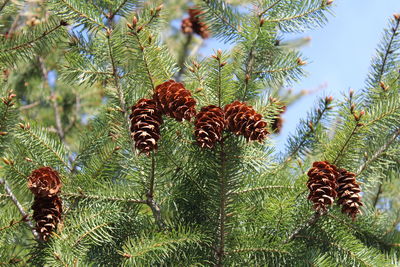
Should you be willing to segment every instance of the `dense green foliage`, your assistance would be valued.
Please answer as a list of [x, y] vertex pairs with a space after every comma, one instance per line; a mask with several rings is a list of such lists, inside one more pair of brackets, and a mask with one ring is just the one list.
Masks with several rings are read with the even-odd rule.
[[[136, 151], [129, 129], [129, 110], [140, 98], [151, 97], [155, 87], [168, 79], [181, 79], [197, 101], [197, 110], [206, 105], [224, 106], [235, 100], [247, 101], [270, 123], [277, 116], [280, 102], [289, 104], [299, 97], [286, 94], [284, 88], [302, 78], [304, 61], [298, 49], [280, 44], [286, 32], [304, 32], [327, 22], [333, 3], [326, 0], [275, 0], [241, 1], [203, 0], [195, 3], [202, 9], [213, 36], [233, 46], [228, 52], [215, 49], [214, 57], [203, 57], [197, 52], [203, 41], [197, 36], [188, 37], [169, 22], [183, 17], [187, 7], [182, 0], [157, 1], [103, 0], [99, 1], [57, 0], [40, 1], [2, 0], [0, 4], [0, 66], [2, 73], [0, 84], [0, 211], [0, 265], [35, 266], [356, 266], [393, 266], [398, 264], [400, 251], [400, 200], [399, 196], [400, 176], [400, 87], [399, 78], [400, 18], [392, 18], [374, 57], [365, 88], [357, 93], [352, 92], [338, 100], [321, 99], [288, 140], [286, 151], [275, 151], [271, 139], [259, 144], [226, 132], [222, 142], [213, 149], [202, 149], [194, 144], [193, 123], [187, 121], [180, 123], [165, 117], [158, 151], [147, 156]], [[306, 174], [313, 161], [327, 160], [357, 174], [363, 191], [363, 214], [353, 221], [334, 206], [324, 216], [316, 216], [307, 197]], [[63, 223], [48, 242], [38, 242], [33, 234], [31, 217], [23, 217], [25, 212], [30, 214], [33, 197], [27, 186], [27, 179], [32, 171], [40, 166], [52, 166], [62, 177]], [[363, 110], [365, 115], [355, 118]]]

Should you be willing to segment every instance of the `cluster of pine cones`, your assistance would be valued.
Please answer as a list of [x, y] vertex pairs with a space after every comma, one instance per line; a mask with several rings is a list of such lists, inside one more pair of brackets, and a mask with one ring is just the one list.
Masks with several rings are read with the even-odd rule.
[[309, 179], [307, 183], [307, 186], [310, 192], [308, 198], [308, 199], [314, 203], [314, 209], [318, 212], [322, 213], [326, 211], [328, 207], [333, 205], [335, 198], [338, 198], [337, 204], [342, 206], [342, 212], [349, 215], [354, 220], [358, 214], [361, 214], [360, 207], [363, 206], [360, 194], [361, 190], [359, 185], [356, 181], [356, 176], [355, 174], [344, 169], [340, 169], [326, 161], [322, 161], [320, 162], [314, 162], [312, 167], [308, 172]]
[[61, 199], [58, 195], [61, 191], [61, 181], [58, 172], [49, 167], [43, 167], [33, 171], [29, 177], [28, 186], [31, 191], [35, 196], [32, 208], [34, 212], [33, 214], [33, 218], [36, 222], [36, 230], [41, 240], [46, 241], [48, 240], [52, 232], [56, 230], [58, 225], [61, 221], [62, 209], [62, 203]]
[[189, 17], [182, 20], [181, 28], [183, 33], [187, 34], [191, 34], [195, 33], [199, 35], [204, 39], [208, 38], [210, 36], [210, 32], [207, 25], [203, 22], [201, 16], [204, 12], [203, 12], [197, 8], [192, 8], [188, 9]]
[[212, 105], [201, 108], [200, 112], [196, 114], [195, 106], [196, 102], [189, 91], [185, 88], [183, 84], [170, 80], [157, 86], [152, 99], [140, 99], [132, 108], [132, 112], [130, 116], [132, 137], [134, 138], [136, 148], [142, 153], [148, 154], [152, 151], [157, 149], [157, 143], [160, 138], [160, 126], [163, 122], [162, 115], [166, 115], [179, 121], [187, 120], [190, 121], [195, 116], [195, 137], [198, 145], [203, 148], [213, 148], [217, 142], [221, 141], [223, 130], [227, 130], [238, 135], [243, 135], [247, 141], [257, 141], [262, 142], [267, 136], [268, 132], [266, 128], [267, 124], [262, 118], [262, 115], [257, 113], [253, 108], [239, 101], [235, 101], [222, 108]]

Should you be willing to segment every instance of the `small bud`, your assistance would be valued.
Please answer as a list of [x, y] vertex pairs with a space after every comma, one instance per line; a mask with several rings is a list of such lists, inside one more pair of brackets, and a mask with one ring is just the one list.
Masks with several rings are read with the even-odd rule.
[[352, 98], [354, 94], [354, 90], [352, 89], [350, 89], [349, 94], [350, 98]]
[[152, 35], [149, 35], [148, 40], [149, 45], [151, 45], [153, 39]]
[[154, 14], [154, 9], [150, 9], [150, 15], [153, 16]]
[[393, 15], [394, 19], [400, 21], [400, 13], [394, 13]]
[[325, 102], [326, 104], [330, 104], [333, 100], [333, 96], [328, 96], [325, 98]]
[[112, 32], [113, 31], [109, 28], [107, 28], [106, 32], [106, 36], [109, 37], [111, 36]]
[[8, 132], [6, 132], [0, 131], [0, 136], [4, 136], [8, 134]]
[[163, 4], [159, 5], [156, 9], [156, 12], [162, 11], [160, 10], [163, 8]]
[[143, 26], [140, 26], [138, 27], [136, 32], [139, 33], [143, 28]]
[[361, 127], [365, 125], [364, 123], [357, 123], [356, 127], [357, 125], [357, 127]]
[[195, 92], [196, 93], [198, 93], [202, 91], [203, 89], [204, 88], [200, 87], [196, 89]]
[[355, 104], [353, 104], [355, 103], [351, 104], [350, 109], [351, 113], [354, 113], [355, 108]]
[[29, 162], [33, 162], [33, 160], [31, 158], [25, 157], [25, 160]]
[[193, 73], [195, 72], [195, 69], [193, 67], [189, 67], [188, 70]]
[[127, 27], [132, 30], [134, 29], [133, 25], [129, 23], [127, 23]]
[[69, 24], [67, 21], [61, 20], [60, 23], [61, 26], [68, 26]]
[[134, 29], [137, 25], [138, 20], [136, 16], [134, 16], [132, 20], [132, 26]]
[[132, 258], [132, 255], [131, 255], [127, 253], [123, 253], [122, 256], [126, 258]]
[[7, 165], [14, 165], [14, 162], [13, 161], [6, 158], [2, 158], [3, 162]]
[[219, 57], [215, 55], [212, 55], [211, 57], [217, 60], [219, 59]]
[[121, 149], [121, 147], [120, 146], [116, 146], [114, 149], [114, 151], [117, 151]]
[[246, 74], [245, 76], [245, 80], [247, 83], [250, 79], [251, 78], [249, 74]]
[[220, 49], [218, 49], [217, 52], [218, 57], [221, 57], [222, 53], [222, 50]]
[[260, 20], [259, 26], [262, 27], [265, 21], [264, 17], [263, 19], [262, 17]]
[[334, 1], [335, 0], [327, 0], [326, 5], [331, 5]]
[[220, 65], [220, 67], [222, 67], [226, 65], [228, 63], [226, 62], [222, 62]]
[[382, 81], [379, 82], [379, 83], [382, 90], [387, 91], [389, 88], [389, 86], [388, 86]]
[[307, 63], [308, 62], [301, 60], [303, 59], [298, 58], [296, 61], [298, 65], [303, 66], [301, 65], [306, 65]]
[[360, 112], [360, 116], [361, 118], [364, 114], [365, 116], [365, 111], [363, 110], [361, 110]]
[[308, 125], [311, 131], [315, 131], [314, 130], [312, 122], [309, 122]]
[[200, 68], [200, 64], [198, 62], [194, 61], [192, 62], [193, 64], [197, 69]]

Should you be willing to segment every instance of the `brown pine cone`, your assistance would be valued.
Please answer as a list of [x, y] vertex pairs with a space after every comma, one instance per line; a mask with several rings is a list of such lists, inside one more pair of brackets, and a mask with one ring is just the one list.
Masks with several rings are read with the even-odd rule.
[[361, 214], [360, 207], [364, 205], [361, 201], [361, 196], [360, 194], [361, 190], [359, 185], [356, 181], [356, 176], [355, 174], [344, 169], [339, 169], [339, 176], [337, 180], [338, 184], [338, 190], [337, 188], [338, 195], [338, 199], [337, 204], [342, 206], [342, 212], [349, 215], [353, 220], [356, 218], [357, 214]]
[[285, 107], [284, 105], [279, 108], [279, 113], [276, 118], [273, 119], [271, 124], [271, 128], [273, 132], [278, 133], [280, 133], [281, 130], [283, 125], [284, 119], [283, 121], [282, 115], [286, 110], [286, 105]]
[[246, 104], [239, 101], [234, 101], [234, 102], [225, 106], [224, 110], [225, 114], [225, 118], [228, 130], [238, 135], [243, 135], [247, 141], [252, 141], [256, 140], [262, 142], [267, 136], [268, 132], [266, 128], [267, 124], [266, 122], [262, 120], [262, 115], [257, 113], [251, 106], [247, 106]]
[[225, 122], [223, 110], [219, 107], [213, 105], [209, 105], [211, 106], [202, 107], [200, 111], [196, 116], [195, 127], [195, 132], [196, 140], [199, 146], [203, 148], [213, 148], [216, 143], [222, 139], [222, 133], [225, 127]]
[[328, 207], [332, 205], [337, 195], [336, 189], [337, 187], [337, 178], [339, 174], [337, 170], [336, 166], [330, 164], [326, 161], [322, 161], [318, 162], [314, 162], [312, 168], [308, 172], [309, 179], [307, 183], [307, 186], [310, 192], [308, 198], [310, 200], [314, 203], [313, 207], [316, 211], [321, 213], [326, 211]]
[[201, 16], [204, 12], [196, 8], [190, 8], [188, 11], [189, 14], [189, 18], [183, 19], [181, 27], [183, 33], [190, 34], [194, 32], [195, 33], [199, 35], [204, 39], [207, 39], [210, 35], [210, 33], [208, 27], [202, 20]]
[[190, 91], [187, 90], [182, 83], [180, 83], [170, 80], [161, 84], [156, 87], [155, 92], [153, 98], [156, 102], [162, 113], [174, 118], [178, 121], [182, 121], [184, 119], [190, 121], [196, 114], [195, 108], [196, 102], [194, 98], [192, 98]]
[[193, 32], [193, 25], [190, 19], [191, 18], [186, 18], [182, 20], [181, 29], [183, 33], [188, 34], [192, 34]]
[[57, 225], [61, 222], [62, 218], [61, 219], [62, 211], [62, 202], [60, 198], [56, 195], [51, 197], [43, 197], [35, 196], [34, 202], [32, 206], [33, 211], [33, 218], [36, 222], [36, 230], [40, 237], [43, 241], [47, 241], [52, 232], [57, 229]]
[[35, 196], [46, 197], [50, 197], [56, 195], [60, 190], [61, 186], [61, 181], [58, 172], [49, 167], [41, 167], [41, 168], [34, 170], [29, 177], [28, 184], [29, 188]]
[[146, 153], [148, 156], [150, 152], [157, 149], [158, 147], [157, 143], [160, 138], [160, 126], [163, 122], [162, 118], [162, 114], [157, 105], [155, 100], [151, 99], [140, 99], [137, 104], [132, 107], [132, 112], [130, 116], [131, 124], [130, 131], [131, 129], [131, 135], [135, 142], [135, 147], [140, 150], [140, 153]]

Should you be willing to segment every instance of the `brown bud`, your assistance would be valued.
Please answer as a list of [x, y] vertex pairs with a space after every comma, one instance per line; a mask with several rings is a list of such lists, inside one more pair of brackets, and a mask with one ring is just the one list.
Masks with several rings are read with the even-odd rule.
[[117, 151], [121, 149], [121, 147], [120, 146], [116, 146], [114, 149], [114, 151]]
[[309, 122], [308, 125], [311, 131], [315, 131], [314, 130], [312, 122]]
[[203, 89], [204, 88], [200, 87], [196, 89], [194, 93], [198, 93], [202, 91]]
[[160, 10], [163, 8], [163, 4], [159, 5], [156, 9], [156, 12], [162, 11]]
[[221, 57], [222, 53], [222, 50], [220, 49], [218, 49], [217, 52], [218, 57]]
[[350, 89], [349, 94], [350, 98], [352, 98], [354, 94], [354, 90], [352, 89]]
[[109, 28], [107, 28], [106, 32], [106, 36], [109, 37], [111, 36], [112, 32], [113, 31]]
[[127, 23], [127, 27], [132, 30], [134, 29], [133, 25], [129, 23]]
[[195, 71], [195, 69], [193, 67], [189, 67], [188, 69], [189, 71], [194, 73]]
[[136, 32], [139, 33], [143, 28], [143, 26], [140, 26], [138, 27]]
[[20, 128], [24, 130], [29, 130], [30, 128], [30, 124], [29, 123], [23, 124], [24, 123], [19, 123]]
[[361, 118], [364, 114], [365, 116], [365, 111], [363, 110], [361, 110], [360, 112], [360, 116]]
[[382, 90], [387, 91], [389, 87], [390, 86], [388, 86], [382, 81], [379, 82], [379, 83]]
[[222, 62], [220, 65], [220, 67], [222, 67], [226, 65], [228, 63], [226, 62]]
[[25, 157], [25, 160], [29, 162], [33, 162], [33, 160], [31, 158]]
[[298, 65], [302, 66], [303, 65], [307, 64], [307, 62], [302, 60], [301, 58], [298, 58], [296, 61]]
[[7, 165], [14, 165], [14, 162], [13, 161], [6, 158], [2, 158], [3, 162]]
[[136, 16], [134, 16], [132, 20], [132, 27], [135, 28], [137, 24], [138, 20]]
[[354, 113], [355, 108], [355, 104], [353, 104], [355, 103], [351, 104], [350, 109], [351, 113]]
[[400, 19], [400, 13], [394, 13], [393, 15], [394, 19], [399, 21]]
[[333, 100], [333, 96], [328, 96], [325, 98], [325, 102], [326, 104], [330, 104]]
[[0, 136], [4, 136], [8, 134], [8, 132], [6, 132], [0, 131]]
[[327, 0], [326, 5], [331, 5], [334, 1], [335, 0]]
[[251, 78], [249, 74], [246, 74], [245, 79], [245, 80], [247, 83], [250, 79]]
[[265, 20], [266, 19], [262, 18], [260, 20], [259, 26], [262, 27], [265, 22]]

